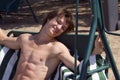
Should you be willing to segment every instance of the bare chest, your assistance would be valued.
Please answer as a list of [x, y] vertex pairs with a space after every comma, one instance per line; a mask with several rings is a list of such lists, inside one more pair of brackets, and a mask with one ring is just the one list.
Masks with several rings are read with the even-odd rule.
[[48, 55], [52, 54], [47, 46], [46, 48], [44, 47], [35, 47], [37, 48], [31, 47], [26, 47], [28, 48], [24, 47], [25, 48], [21, 50], [21, 56], [22, 60], [25, 60], [29, 62], [35, 61], [36, 62], [42, 62], [47, 60], [50, 56]]
[[52, 60], [56, 58], [56, 54], [54, 54], [57, 53], [57, 52], [54, 53], [53, 50], [54, 47], [51, 45], [46, 44], [37, 46], [33, 44], [29, 45], [26, 45], [22, 47], [21, 52], [21, 58], [20, 58], [23, 63], [23, 61], [26, 62], [24, 61], [31, 62], [37, 64], [46, 64], [46, 63], [51, 61], [49, 60]]
[[[25, 48], [21, 49], [21, 56], [20, 54], [19, 64], [18, 68], [22, 70], [18, 71], [18, 73], [22, 74], [20, 73], [30, 74], [26, 72], [28, 71], [27, 70], [31, 71], [35, 74], [39, 74], [37, 73], [41, 74], [41, 73], [45, 75], [43, 76], [49, 77], [53, 71], [54, 71], [57, 66], [59, 62], [59, 61], [52, 52], [51, 52], [49, 47], [35, 47], [37, 48], [29, 47], [23, 47]], [[32, 73], [31, 77], [33, 75]]]

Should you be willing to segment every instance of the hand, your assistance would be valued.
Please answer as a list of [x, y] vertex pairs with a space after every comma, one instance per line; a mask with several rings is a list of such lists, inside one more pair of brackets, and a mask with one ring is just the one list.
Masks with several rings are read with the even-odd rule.
[[104, 47], [101, 39], [98, 35], [95, 41], [95, 44], [93, 52], [93, 54], [100, 54], [104, 51]]

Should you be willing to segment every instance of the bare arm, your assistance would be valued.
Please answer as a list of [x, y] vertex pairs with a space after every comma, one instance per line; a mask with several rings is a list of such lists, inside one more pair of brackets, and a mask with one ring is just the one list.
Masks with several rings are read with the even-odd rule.
[[[63, 52], [58, 55], [60, 56], [58, 56], [61, 61], [68, 67], [72, 70], [74, 71], [74, 62], [75, 64], [74, 60], [75, 62], [73, 55], [72, 57], [69, 51], [65, 46], [61, 46], [61, 48]], [[81, 64], [80, 63], [77, 59], [77, 65]]]
[[17, 37], [9, 37], [5, 34], [1, 28], [0, 29], [0, 44], [4, 45], [12, 49], [19, 49], [20, 47], [19, 42], [20, 42]]
[[[73, 56], [71, 56], [67, 48], [63, 45], [63, 44], [59, 46], [55, 46], [58, 48], [63, 52], [59, 53], [59, 55], [58, 56], [61, 61], [68, 67], [72, 70], [74, 71], [74, 61], [75, 61]], [[95, 42], [94, 46], [95, 44], [94, 49], [92, 53], [93, 54], [101, 54], [103, 51], [103, 45], [100, 37], [98, 36], [95, 41]], [[80, 63], [77, 59], [77, 65], [81, 64]]]

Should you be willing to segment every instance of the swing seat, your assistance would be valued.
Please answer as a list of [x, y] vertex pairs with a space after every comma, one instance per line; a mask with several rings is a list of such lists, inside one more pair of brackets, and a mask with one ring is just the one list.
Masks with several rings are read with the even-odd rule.
[[[15, 50], [8, 48], [5, 46], [1, 45], [0, 48], [0, 80], [12, 80], [12, 79], [14, 76], [16, 71], [16, 67], [20, 56], [20, 50]], [[73, 72], [62, 63], [60, 63], [57, 68], [53, 75], [51, 76], [49, 80], [73, 80], [74, 74], [74, 72]], [[84, 58], [84, 54], [87, 46], [88, 40], [88, 35], [84, 35], [80, 34], [79, 36], [78, 34], [78, 40], [79, 42], [77, 43], [81, 45], [78, 45], [79, 49], [78, 51], [79, 59], [81, 62], [81, 64], [77, 67], [78, 71], [77, 73], [78, 73], [76, 77], [77, 80], [79, 80], [80, 75], [78, 74], [81, 72], [82, 62], [83, 62], [82, 59]], [[87, 68], [87, 72], [94, 70], [103, 66], [105, 61], [105, 59], [100, 55], [91, 55], [89, 59], [88, 67]], [[73, 34], [65, 34], [67, 35], [63, 35], [57, 38], [57, 39], [65, 44], [69, 49], [71, 53], [72, 56], [74, 52], [74, 39], [75, 35]], [[96, 71], [98, 72], [94, 71], [93, 72], [89, 74], [88, 72], [87, 76], [87, 80], [107, 80], [107, 74], [105, 69], [101, 69], [103, 70]], [[23, 33], [27, 33], [26, 32], [16, 31], [12, 31], [8, 33], [8, 37], [9, 36], [12, 34], [14, 36], [18, 36]], [[30, 32], [28, 33], [35, 34], [37, 33]]]

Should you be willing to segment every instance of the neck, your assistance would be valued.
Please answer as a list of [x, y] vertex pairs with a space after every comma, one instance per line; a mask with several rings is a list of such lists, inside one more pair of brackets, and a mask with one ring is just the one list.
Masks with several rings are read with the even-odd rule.
[[51, 41], [54, 41], [54, 38], [52, 38], [46, 34], [43, 34], [40, 32], [33, 37], [36, 43], [40, 44], [43, 43], [47, 43]]

